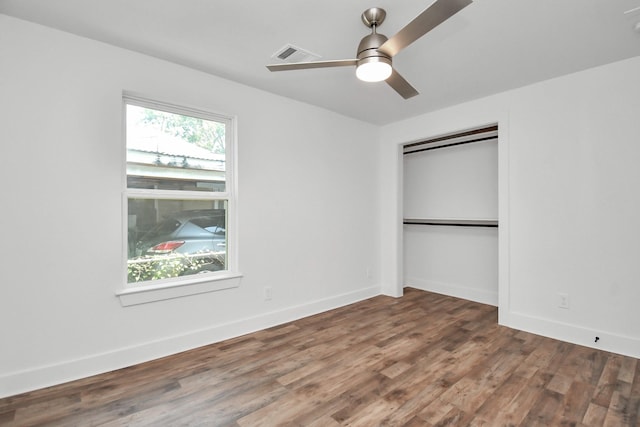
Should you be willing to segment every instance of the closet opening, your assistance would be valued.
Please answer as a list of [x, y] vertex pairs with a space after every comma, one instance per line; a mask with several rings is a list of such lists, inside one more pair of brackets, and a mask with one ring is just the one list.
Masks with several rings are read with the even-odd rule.
[[492, 125], [447, 134], [403, 146], [403, 286], [421, 289], [497, 306], [498, 298], [498, 125]]

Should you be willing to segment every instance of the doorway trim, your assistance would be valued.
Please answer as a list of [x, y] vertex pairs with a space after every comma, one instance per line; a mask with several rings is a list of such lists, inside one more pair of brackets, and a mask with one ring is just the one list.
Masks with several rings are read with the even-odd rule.
[[509, 324], [509, 285], [510, 281], [509, 232], [510, 228], [509, 205], [509, 118], [507, 111], [475, 114], [453, 118], [449, 115], [443, 120], [438, 112], [421, 117], [420, 126], [405, 126], [409, 121], [393, 124], [382, 129], [380, 143], [380, 185], [382, 194], [380, 198], [381, 248], [382, 261], [381, 278], [381, 293], [393, 297], [402, 297], [403, 291], [403, 149], [405, 145], [432, 138], [459, 130], [478, 128], [498, 124], [498, 219], [500, 225], [498, 231], [498, 320], [500, 324]]

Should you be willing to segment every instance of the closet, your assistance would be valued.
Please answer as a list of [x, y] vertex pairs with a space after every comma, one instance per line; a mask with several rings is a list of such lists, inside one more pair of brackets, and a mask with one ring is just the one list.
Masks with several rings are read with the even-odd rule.
[[422, 289], [494, 305], [498, 302], [498, 127], [494, 125], [449, 134], [405, 145], [403, 149], [403, 232], [404, 286]]

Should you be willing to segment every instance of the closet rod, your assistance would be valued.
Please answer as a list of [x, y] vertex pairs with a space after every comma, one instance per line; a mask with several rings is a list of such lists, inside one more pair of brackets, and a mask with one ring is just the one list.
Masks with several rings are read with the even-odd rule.
[[409, 225], [424, 225], [447, 226], [474, 227], [498, 227], [498, 220], [487, 220], [465, 219], [404, 219], [402, 224]]
[[[448, 147], [455, 145], [460, 145], [466, 143], [485, 141], [494, 138], [498, 138], [498, 126], [496, 125], [485, 127], [464, 132], [460, 132], [431, 139], [408, 144], [403, 147], [404, 154], [408, 154], [432, 149]], [[429, 146], [428, 148], [424, 146]]]
[[418, 149], [411, 151], [407, 151], [402, 154], [404, 155], [411, 154], [421, 152], [443, 148], [473, 143], [496, 139], [497, 141], [497, 136], [490, 136], [488, 137], [475, 139], [452, 143], [440, 145], [434, 147], [430, 147]]

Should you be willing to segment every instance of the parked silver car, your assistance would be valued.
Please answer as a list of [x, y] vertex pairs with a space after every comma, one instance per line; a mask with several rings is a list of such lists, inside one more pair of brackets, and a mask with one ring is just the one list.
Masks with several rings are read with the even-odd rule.
[[189, 210], [173, 213], [162, 220], [140, 238], [136, 244], [135, 251], [135, 256], [147, 256], [177, 254], [199, 259], [201, 264], [200, 271], [217, 271], [225, 268], [226, 250], [226, 211], [222, 209], [210, 209], [206, 210]]

